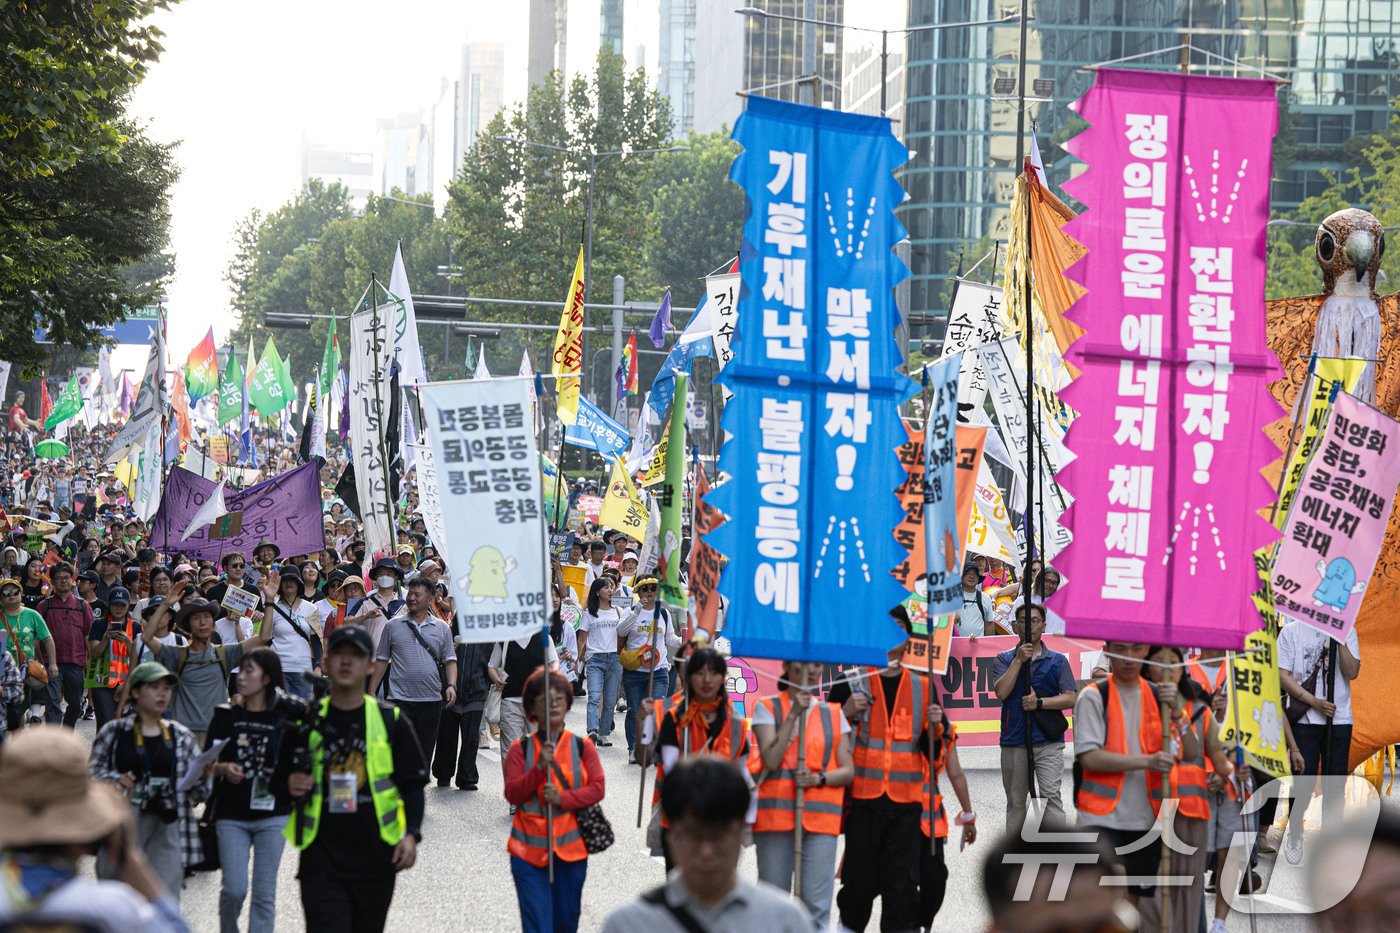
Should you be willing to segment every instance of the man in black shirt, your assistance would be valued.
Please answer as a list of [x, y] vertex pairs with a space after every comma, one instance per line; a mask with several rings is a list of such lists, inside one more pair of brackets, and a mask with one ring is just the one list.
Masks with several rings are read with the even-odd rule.
[[325, 669], [330, 681], [330, 694], [311, 713], [314, 719], [306, 741], [289, 734], [289, 746], [280, 754], [273, 788], [284, 788], [297, 803], [285, 837], [302, 852], [298, 874], [307, 930], [378, 931], [384, 929], [394, 890], [396, 872], [411, 868], [416, 860], [428, 773], [421, 747], [409, 720], [392, 707], [364, 694], [365, 679], [374, 669], [372, 637], [361, 625], [344, 625], [330, 635]]
[[221, 563], [226, 579], [209, 588], [206, 593], [207, 599], [221, 606], [229, 588], [241, 589], [258, 598], [257, 611], [264, 611], [266, 607], [262, 594], [258, 587], [245, 578], [247, 563], [242, 553], [230, 552], [223, 555]]

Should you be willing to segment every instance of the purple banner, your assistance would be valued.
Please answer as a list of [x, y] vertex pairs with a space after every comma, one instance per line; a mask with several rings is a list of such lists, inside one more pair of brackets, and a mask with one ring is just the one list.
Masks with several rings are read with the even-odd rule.
[[180, 467], [171, 468], [160, 507], [152, 520], [151, 535], [152, 546], [167, 554], [182, 552], [196, 559], [217, 561], [227, 552], [240, 552], [247, 555], [264, 539], [279, 547], [283, 558], [314, 553], [325, 548], [317, 467], [314, 461], [239, 492], [225, 491], [228, 514], [199, 530], [182, 542], [180, 538], [203, 503], [214, 491], [216, 484]]

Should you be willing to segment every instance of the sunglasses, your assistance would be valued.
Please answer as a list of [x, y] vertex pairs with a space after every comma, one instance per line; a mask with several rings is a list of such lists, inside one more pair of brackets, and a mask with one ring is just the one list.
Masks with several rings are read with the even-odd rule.
[[1, 591], [0, 592], [0, 598], [8, 598], [18, 596], [20, 595], [21, 591], [11, 588]]

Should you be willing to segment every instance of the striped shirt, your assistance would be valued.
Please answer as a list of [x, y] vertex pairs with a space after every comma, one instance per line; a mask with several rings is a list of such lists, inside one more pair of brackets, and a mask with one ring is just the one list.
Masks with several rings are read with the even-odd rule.
[[[455, 659], [452, 633], [448, 626], [429, 614], [423, 623], [415, 623], [408, 614], [394, 617], [385, 627], [378, 642], [377, 659], [391, 664], [386, 676], [388, 684], [387, 695], [391, 701], [420, 702], [441, 701], [444, 687], [439, 671], [439, 667]], [[409, 626], [415, 626], [419, 635], [431, 651], [426, 650]]]

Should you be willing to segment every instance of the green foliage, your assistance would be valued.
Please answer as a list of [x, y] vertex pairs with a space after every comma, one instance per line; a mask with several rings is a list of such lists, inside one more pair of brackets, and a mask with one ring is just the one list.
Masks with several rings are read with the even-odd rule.
[[[0, 354], [30, 376], [61, 355], [73, 358], [96, 348], [102, 339], [96, 329], [120, 320], [125, 307], [155, 303], [174, 261], [168, 254], [168, 191], [176, 176], [169, 146], [153, 143], [125, 117], [127, 97], [160, 53], [160, 31], [148, 23], [152, 13], [170, 6], [168, 0], [111, 0], [101, 3], [80, 3], [69, 0], [14, 0], [0, 5]], [[48, 330], [53, 348], [32, 342], [35, 319]]]
[[[497, 113], [479, 134], [450, 190], [445, 217], [434, 216], [428, 197], [370, 198], [363, 215], [353, 214], [344, 191], [312, 182], [292, 201], [265, 217], [255, 212], [240, 225], [228, 274], [241, 322], [234, 336], [241, 350], [255, 332], [260, 355], [266, 313], [347, 313], [356, 308], [373, 272], [387, 285], [396, 241], [401, 240], [409, 282], [415, 295], [448, 294], [547, 301], [548, 307], [470, 304], [464, 319], [482, 322], [526, 322], [555, 327], [584, 234], [590, 167], [593, 181], [593, 248], [590, 302], [610, 301], [613, 275], [626, 277], [628, 301], [654, 302], [670, 284], [675, 304], [688, 307], [701, 295], [701, 277], [735, 254], [741, 233], [743, 195], [726, 177], [737, 148], [724, 133], [690, 137], [687, 151], [642, 154], [635, 149], [669, 149], [670, 108], [641, 71], [626, 73], [621, 57], [602, 49], [593, 75], [565, 82], [557, 72], [532, 89], [527, 104]], [[475, 357], [466, 361], [467, 340], [420, 316], [418, 336], [432, 378], [460, 378], [475, 368]], [[488, 365], [493, 373], [514, 373], [526, 351], [537, 369], [545, 365], [554, 331], [500, 330], [498, 339], [486, 341]], [[276, 338], [300, 384], [320, 361], [328, 322], [314, 319], [310, 331], [279, 331]], [[604, 353], [592, 378], [601, 395], [612, 382]], [[642, 383], [647, 385], [662, 357], [642, 354]], [[590, 334], [590, 357], [607, 341]], [[592, 312], [590, 324], [608, 321], [608, 315]], [[438, 272], [445, 265], [456, 271], [446, 280]], [[346, 330], [339, 329], [342, 348], [348, 351]], [[646, 328], [639, 316], [628, 325]]]

